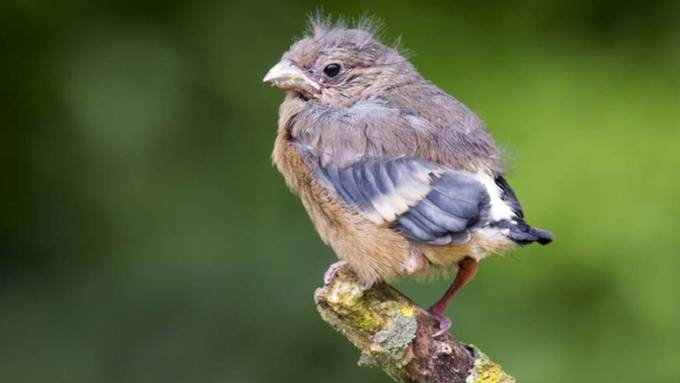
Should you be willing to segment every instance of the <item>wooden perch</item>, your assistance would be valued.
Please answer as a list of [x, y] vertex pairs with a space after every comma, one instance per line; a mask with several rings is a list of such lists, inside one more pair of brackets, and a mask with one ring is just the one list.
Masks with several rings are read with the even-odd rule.
[[436, 322], [428, 312], [387, 284], [381, 283], [367, 289], [346, 265], [337, 271], [327, 285], [316, 290], [315, 295], [316, 306], [323, 319], [343, 335], [361, 351], [359, 366], [374, 366], [382, 369], [397, 382], [466, 383], [512, 383], [516, 380], [506, 373], [485, 355], [473, 346], [460, 343], [448, 332], [433, 339], [433, 334], [437, 329]]

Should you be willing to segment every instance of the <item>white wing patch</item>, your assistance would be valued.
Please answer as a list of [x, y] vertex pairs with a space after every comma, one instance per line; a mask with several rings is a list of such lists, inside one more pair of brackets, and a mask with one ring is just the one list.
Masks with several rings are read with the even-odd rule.
[[375, 211], [363, 211], [364, 215], [374, 223], [379, 224], [391, 223], [396, 220], [398, 216], [402, 214], [419, 202], [431, 191], [430, 178], [434, 171], [423, 166], [411, 167], [414, 171], [407, 176], [403, 181], [396, 185], [386, 194], [379, 194], [371, 200], [371, 204]]
[[501, 199], [501, 190], [490, 175], [486, 173], [481, 172], [473, 175], [474, 178], [485, 186], [490, 198], [490, 214], [492, 221], [498, 221], [515, 217], [515, 215], [511, 207]]

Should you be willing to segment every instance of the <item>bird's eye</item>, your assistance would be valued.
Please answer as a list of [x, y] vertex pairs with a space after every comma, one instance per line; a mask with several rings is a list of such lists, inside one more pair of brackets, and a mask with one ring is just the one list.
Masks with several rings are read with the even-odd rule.
[[324, 74], [328, 76], [329, 77], [334, 77], [338, 75], [341, 69], [340, 65], [336, 63], [332, 63], [327, 65], [324, 69]]

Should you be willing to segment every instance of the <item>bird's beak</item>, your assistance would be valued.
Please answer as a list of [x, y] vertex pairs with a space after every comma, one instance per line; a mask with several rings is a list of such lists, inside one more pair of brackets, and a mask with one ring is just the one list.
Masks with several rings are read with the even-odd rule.
[[263, 82], [272, 84], [272, 85], [282, 89], [302, 92], [310, 94], [316, 94], [320, 93], [321, 88], [319, 84], [312, 80], [297, 66], [289, 60], [283, 59], [268, 71], [263, 80]]

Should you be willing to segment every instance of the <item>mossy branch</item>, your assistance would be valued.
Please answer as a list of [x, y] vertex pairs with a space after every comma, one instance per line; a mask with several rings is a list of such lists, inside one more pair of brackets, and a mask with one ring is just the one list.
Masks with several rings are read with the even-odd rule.
[[433, 337], [437, 329], [436, 322], [428, 312], [387, 284], [381, 283], [367, 289], [350, 269], [345, 266], [337, 270], [327, 285], [316, 290], [315, 295], [316, 306], [323, 319], [343, 335], [361, 351], [359, 366], [374, 366], [382, 369], [397, 382], [466, 383], [511, 383], [516, 381], [485, 355], [473, 346], [460, 343], [449, 333]]

